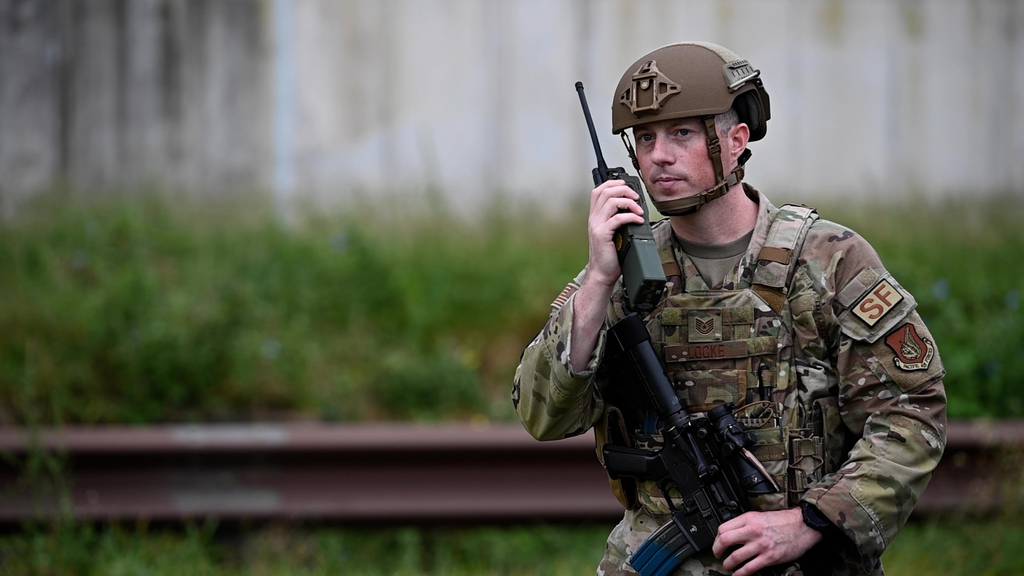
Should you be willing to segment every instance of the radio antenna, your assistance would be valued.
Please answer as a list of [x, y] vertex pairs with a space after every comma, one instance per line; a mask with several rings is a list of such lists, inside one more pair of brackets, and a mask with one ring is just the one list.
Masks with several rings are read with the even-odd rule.
[[575, 87], [578, 93], [585, 118], [590, 134], [596, 155], [597, 163], [597, 170], [602, 182], [608, 180], [608, 169], [601, 150], [598, 138], [584, 92], [583, 82], [577, 81]]

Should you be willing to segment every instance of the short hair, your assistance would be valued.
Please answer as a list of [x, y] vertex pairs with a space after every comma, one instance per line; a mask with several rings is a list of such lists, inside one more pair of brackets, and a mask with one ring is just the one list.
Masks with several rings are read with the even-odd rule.
[[719, 138], [723, 138], [728, 134], [731, 129], [739, 123], [739, 116], [735, 109], [731, 108], [726, 112], [721, 113], [715, 116], [715, 120], [716, 130], [719, 134]]

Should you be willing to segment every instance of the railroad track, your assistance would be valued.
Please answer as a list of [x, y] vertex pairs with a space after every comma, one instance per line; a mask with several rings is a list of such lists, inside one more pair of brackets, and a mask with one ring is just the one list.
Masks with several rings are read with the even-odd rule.
[[[166, 522], [211, 517], [226, 520], [308, 520], [373, 523], [458, 521], [503, 523], [512, 521], [613, 520], [622, 514], [594, 457], [592, 435], [555, 442], [535, 442], [518, 426], [484, 426], [338, 425], [300, 423], [132, 427], [72, 427], [33, 434], [19, 429], [0, 429], [0, 523], [11, 524], [67, 512], [86, 522], [143, 519]], [[1024, 447], [1024, 422], [951, 423], [947, 452], [915, 514], [990, 513], [1021, 494], [1020, 472]]]

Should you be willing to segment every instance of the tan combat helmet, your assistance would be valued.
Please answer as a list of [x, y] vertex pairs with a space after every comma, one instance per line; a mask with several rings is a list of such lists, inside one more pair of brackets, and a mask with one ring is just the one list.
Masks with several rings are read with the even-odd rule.
[[655, 121], [700, 116], [706, 129], [708, 150], [716, 176], [716, 185], [696, 196], [665, 202], [653, 201], [660, 213], [672, 216], [695, 212], [708, 202], [723, 195], [743, 178], [743, 166], [750, 155], [749, 149], [741, 155], [736, 168], [726, 176], [721, 158], [721, 145], [715, 129], [714, 116], [735, 109], [741, 121], [749, 126], [751, 142], [763, 138], [770, 115], [769, 98], [759, 77], [760, 71], [752, 67], [749, 62], [722, 46], [704, 42], [687, 42], [662, 47], [644, 56], [627, 69], [617, 86], [612, 107], [612, 134], [620, 134], [635, 167], [639, 170], [634, 149], [623, 130]]

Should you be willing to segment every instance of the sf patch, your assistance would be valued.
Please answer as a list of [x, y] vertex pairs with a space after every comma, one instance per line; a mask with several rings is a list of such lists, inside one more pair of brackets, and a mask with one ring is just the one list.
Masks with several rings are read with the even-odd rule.
[[930, 340], [919, 335], [914, 324], [908, 322], [899, 327], [887, 336], [885, 342], [895, 353], [894, 359], [896, 366], [905, 371], [922, 370], [927, 369], [933, 359], [935, 352], [934, 344]]
[[886, 279], [882, 279], [854, 306], [853, 313], [869, 326], [874, 326], [882, 317], [896, 306], [903, 299], [903, 295]]

